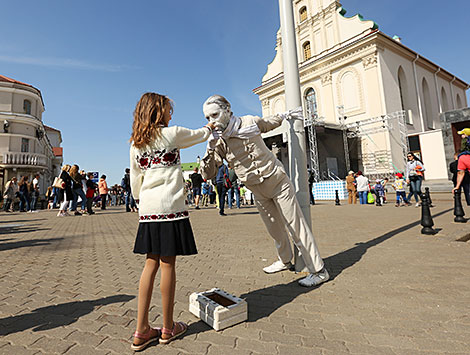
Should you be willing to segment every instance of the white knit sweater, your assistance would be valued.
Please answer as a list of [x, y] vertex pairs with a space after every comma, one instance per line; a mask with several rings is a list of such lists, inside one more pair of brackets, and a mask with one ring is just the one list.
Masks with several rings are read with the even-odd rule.
[[139, 222], [156, 222], [177, 220], [190, 217], [185, 204], [184, 187], [184, 179], [182, 174], [179, 149], [189, 147], [207, 140], [211, 132], [209, 128], [205, 127], [194, 130], [182, 127], [173, 126], [161, 128], [161, 137], [156, 139], [144, 148], [137, 149], [132, 145], [130, 149], [130, 179], [132, 192], [134, 199], [139, 200]]

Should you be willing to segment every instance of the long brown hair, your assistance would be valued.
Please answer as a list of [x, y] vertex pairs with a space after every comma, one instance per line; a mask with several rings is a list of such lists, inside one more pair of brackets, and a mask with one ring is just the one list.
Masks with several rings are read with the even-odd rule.
[[69, 173], [69, 175], [77, 182], [79, 182], [81, 180], [81, 176], [78, 172], [79, 170], [79, 166], [75, 164], [70, 168]]
[[159, 137], [161, 135], [160, 128], [165, 125], [164, 119], [168, 114], [172, 114], [173, 110], [173, 106], [171, 100], [166, 96], [155, 93], [148, 92], [148, 93], [143, 94], [136, 106], [134, 113], [134, 119], [130, 141], [136, 148], [141, 148], [149, 144], [155, 137]]

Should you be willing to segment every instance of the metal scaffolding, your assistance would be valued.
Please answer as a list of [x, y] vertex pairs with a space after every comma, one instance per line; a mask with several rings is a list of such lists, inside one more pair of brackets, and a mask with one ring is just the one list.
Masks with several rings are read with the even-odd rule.
[[350, 138], [368, 138], [377, 149], [367, 152], [361, 154], [362, 164], [367, 175], [381, 177], [394, 174], [396, 172], [401, 171], [395, 165], [392, 158], [392, 154], [391, 150], [380, 148], [370, 136], [377, 133], [388, 132], [391, 140], [395, 141], [400, 147], [402, 152], [401, 159], [406, 167], [406, 155], [409, 150], [409, 143], [407, 137], [407, 129], [405, 120], [406, 114], [404, 110], [372, 118], [349, 123], [344, 125], [347, 130], [347, 136]]
[[323, 118], [319, 118], [311, 104], [307, 100], [307, 114], [304, 118], [304, 127], [307, 128], [307, 133], [308, 137], [309, 147], [310, 165], [311, 173], [313, 173], [314, 182], [318, 182], [321, 180], [320, 173], [320, 169], [318, 155], [318, 151], [316, 129], [316, 125], [324, 125]]

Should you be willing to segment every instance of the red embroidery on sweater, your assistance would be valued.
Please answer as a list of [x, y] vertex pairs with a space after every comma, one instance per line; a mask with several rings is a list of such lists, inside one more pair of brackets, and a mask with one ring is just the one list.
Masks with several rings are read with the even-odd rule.
[[164, 149], [160, 151], [159, 150], [148, 152], [143, 152], [142, 155], [136, 155], [136, 160], [139, 166], [142, 170], [146, 170], [155, 167], [168, 167], [180, 164], [180, 153], [178, 147], [168, 152]]
[[143, 215], [139, 217], [140, 221], [146, 221], [165, 220], [169, 220], [187, 217], [189, 216], [189, 212], [187, 211], [184, 211], [180, 212], [165, 214], [159, 214]]

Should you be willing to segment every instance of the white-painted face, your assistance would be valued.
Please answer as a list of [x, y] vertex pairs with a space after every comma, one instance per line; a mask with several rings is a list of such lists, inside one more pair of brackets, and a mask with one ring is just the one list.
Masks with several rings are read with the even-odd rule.
[[203, 105], [203, 111], [205, 116], [209, 122], [214, 124], [218, 130], [224, 131], [227, 127], [229, 123], [230, 119], [232, 115], [230, 103], [223, 97], [219, 95], [213, 95], [207, 99]]

